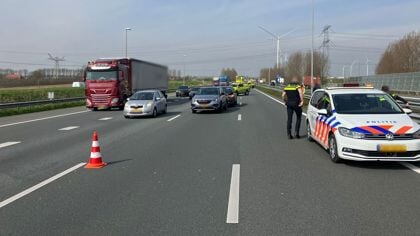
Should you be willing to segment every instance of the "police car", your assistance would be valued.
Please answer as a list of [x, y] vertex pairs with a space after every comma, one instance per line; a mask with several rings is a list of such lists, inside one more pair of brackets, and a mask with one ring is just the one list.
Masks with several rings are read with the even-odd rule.
[[408, 115], [412, 110], [402, 108], [393, 100], [391, 96], [379, 90], [371, 88], [360, 88], [331, 88], [316, 90], [313, 94], [311, 98], [307, 113], [307, 136], [310, 141], [314, 140], [320, 144], [324, 148], [329, 150], [330, 157], [333, 162], [337, 162], [343, 159], [362, 161], [420, 161], [420, 125], [413, 121]]

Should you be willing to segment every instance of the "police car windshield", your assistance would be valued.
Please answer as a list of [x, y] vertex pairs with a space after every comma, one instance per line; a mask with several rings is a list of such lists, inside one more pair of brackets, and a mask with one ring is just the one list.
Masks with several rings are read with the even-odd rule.
[[401, 109], [396, 103], [389, 95], [383, 94], [336, 94], [332, 96], [335, 109], [338, 114], [400, 114], [404, 112]]

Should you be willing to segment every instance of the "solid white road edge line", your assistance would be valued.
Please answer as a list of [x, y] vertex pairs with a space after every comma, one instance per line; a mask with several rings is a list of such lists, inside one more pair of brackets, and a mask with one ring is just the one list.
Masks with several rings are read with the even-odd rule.
[[241, 121], [242, 119], [242, 115], [240, 114], [238, 114], [238, 121]]
[[0, 208], [1, 208], [25, 196], [54, 181], [68, 174], [85, 165], [87, 163], [80, 163], [56, 175], [37, 184], [5, 200], [1, 202], [0, 203]]
[[105, 121], [113, 119], [113, 117], [106, 117], [98, 119], [101, 121]]
[[90, 110], [87, 110], [83, 111], [70, 113], [59, 115], [47, 117], [41, 118], [30, 120], [24, 121], [13, 123], [8, 124], [0, 125], [0, 128], [5, 127], [17, 125], [22, 124], [33, 122], [45, 120], [50, 119], [62, 117], [78, 114], [83, 113], [90, 112]]
[[0, 148], [2, 148], [10, 146], [21, 143], [20, 141], [15, 141], [17, 142], [8, 142], [2, 143], [0, 144]]
[[70, 130], [79, 128], [79, 126], [71, 126], [67, 127], [59, 129], [61, 131], [69, 131]]
[[[284, 103], [277, 99], [257, 89], [256, 90], [256, 91], [264, 95], [278, 103], [279, 103], [284, 106], [286, 106], [285, 103]], [[301, 114], [306, 117], [308, 115], [304, 112]]]
[[182, 115], [176, 115], [176, 116], [171, 118], [167, 120], [169, 122], [181, 116]]
[[410, 163], [404, 162], [399, 162], [400, 164], [406, 167], [419, 174], [420, 174], [420, 167], [417, 166]]
[[228, 206], [226, 223], [236, 224], [239, 223], [239, 193], [240, 187], [239, 189], [240, 177], [240, 164], [233, 164], [232, 167], [232, 171], [230, 188]]

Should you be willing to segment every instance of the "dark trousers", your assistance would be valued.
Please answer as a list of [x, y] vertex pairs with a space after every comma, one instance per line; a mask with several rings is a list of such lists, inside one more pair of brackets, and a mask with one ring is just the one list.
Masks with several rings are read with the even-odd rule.
[[291, 135], [292, 123], [293, 117], [293, 113], [295, 112], [297, 117], [295, 127], [295, 134], [299, 134], [300, 127], [302, 114], [302, 107], [294, 106], [287, 106], [287, 134], [290, 135]]

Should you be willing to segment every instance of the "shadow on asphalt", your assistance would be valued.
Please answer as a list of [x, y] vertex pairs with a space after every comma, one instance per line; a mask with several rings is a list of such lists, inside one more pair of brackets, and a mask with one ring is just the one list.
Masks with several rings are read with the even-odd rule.
[[132, 161], [132, 159], [124, 159], [115, 161], [107, 162], [107, 165], [113, 165], [118, 164], [123, 162]]
[[381, 169], [398, 170], [402, 169], [406, 170], [408, 168], [402, 165], [397, 162], [375, 161], [369, 161], [365, 162], [361, 161], [362, 162], [346, 160], [342, 160], [341, 164], [351, 167], [366, 169]]
[[168, 98], [167, 101], [168, 106], [176, 105], [187, 104], [185, 103], [190, 103], [191, 100], [187, 97], [182, 97], [184, 98]]
[[181, 112], [171, 112], [169, 111], [165, 114], [157, 114], [159, 115], [155, 118], [151, 116], [136, 116], [138, 117], [134, 116], [129, 118], [130, 119], [154, 119], [163, 118], [167, 117], [167, 118], [175, 116], [179, 114], [181, 114]]
[[[379, 169], [398, 170], [402, 170], [402, 169], [406, 170], [407, 168], [397, 162], [387, 161], [355, 161], [342, 159], [339, 163], [334, 163], [337, 165], [345, 165], [349, 167], [359, 168], [364, 169]], [[325, 150], [319, 143], [315, 142], [310, 142], [316, 144], [317, 144], [320, 148], [324, 150], [326, 154], [326, 158], [330, 159], [328, 150]], [[306, 133], [304, 136], [303, 134], [299, 140], [303, 140], [307, 142], [306, 137], [307, 137]]]

